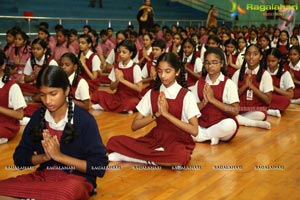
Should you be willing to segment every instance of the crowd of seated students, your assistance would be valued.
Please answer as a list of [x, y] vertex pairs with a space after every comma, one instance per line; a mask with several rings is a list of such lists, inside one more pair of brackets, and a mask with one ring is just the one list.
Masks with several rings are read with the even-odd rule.
[[[53, 65], [61, 67], [67, 74], [72, 93], [73, 102], [87, 111], [94, 109], [110, 112], [131, 114], [137, 112], [132, 125], [134, 131], [156, 121], [157, 125], [151, 132], [140, 138], [132, 138], [125, 136], [115, 136], [108, 141], [107, 148], [109, 161], [123, 161], [168, 166], [188, 164], [196, 142], [210, 141], [211, 145], [232, 141], [239, 131], [239, 126], [257, 127], [271, 130], [271, 125], [267, 120], [268, 115], [280, 117], [290, 104], [300, 104], [300, 26], [296, 24], [292, 36], [285, 30], [281, 31], [271, 25], [233, 27], [233, 29], [223, 26], [217, 28], [165, 26], [161, 28], [159, 24], [155, 24], [153, 29], [143, 29], [139, 35], [132, 25], [115, 33], [112, 28], [97, 31], [88, 25], [84, 26], [82, 30], [66, 29], [60, 24], [55, 27], [56, 35], [50, 35], [47, 23], [41, 23], [37, 31], [38, 36], [30, 40], [26, 33], [16, 26], [6, 32], [6, 43], [0, 53], [0, 89], [8, 100], [0, 104], [0, 116], [4, 123], [11, 122], [11, 126], [0, 126], [0, 144], [6, 143], [16, 135], [21, 125], [26, 125], [35, 112], [43, 108], [45, 102], [41, 97], [41, 92], [36, 88], [37, 78], [40, 72]], [[100, 89], [108, 86], [112, 90], [108, 93]], [[180, 133], [175, 137], [171, 130]]]

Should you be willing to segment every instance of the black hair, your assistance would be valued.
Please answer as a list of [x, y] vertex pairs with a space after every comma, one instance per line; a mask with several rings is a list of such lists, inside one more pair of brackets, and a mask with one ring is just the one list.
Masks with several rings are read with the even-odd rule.
[[63, 25], [59, 24], [56, 24], [54, 28], [56, 32], [62, 29], [64, 29]]
[[65, 53], [61, 56], [61, 60], [64, 57], [66, 57], [70, 59], [73, 64], [77, 65], [77, 68], [75, 72], [75, 76], [71, 85], [72, 87], [76, 87], [78, 83], [78, 77], [81, 71], [82, 67], [82, 65], [77, 56], [71, 52], [67, 52]]
[[[47, 65], [48, 58], [50, 57], [50, 52], [51, 54], [50, 50], [51, 51], [49, 47], [48, 49], [48, 44], [45, 40], [38, 38], [37, 38], [33, 40], [32, 45], [37, 44], [42, 45], [40, 46], [44, 49], [46, 49], [44, 62], [43, 63], [42, 67], [46, 67]], [[32, 68], [36, 65], [36, 61], [34, 56], [32, 52], [31, 53], [31, 58], [30, 60]]]
[[214, 41], [219, 45], [221, 44], [221, 40], [220, 39], [217, 35], [213, 34], [214, 35], [209, 35], [208, 39], [207, 40], [207, 44], [209, 40], [213, 40]]
[[162, 49], [162, 50], [165, 49], [166, 49], [166, 42], [164, 40], [160, 39], [157, 39], [153, 41], [152, 46], [153, 47], [158, 47]]
[[130, 35], [132, 35], [137, 38], [139, 36], [137, 32], [136, 31], [132, 31], [131, 33], [130, 31]]
[[108, 34], [107, 30], [103, 29], [100, 31], [100, 36], [104, 36], [102, 35], [107, 36], [108, 36]]
[[[163, 61], [165, 61], [169, 63], [172, 68], [174, 68], [176, 73], [177, 72], [180, 71], [180, 73], [177, 78], [178, 83], [182, 86], [182, 87], [187, 88], [186, 80], [185, 75], [185, 69], [183, 64], [176, 55], [172, 52], [166, 52], [168, 53], [164, 53], [158, 58], [157, 62], [157, 66], [159, 66], [159, 63]], [[157, 76], [154, 83], [153, 89], [158, 91], [162, 83], [159, 77], [160, 76]]]
[[[99, 40], [99, 36], [96, 30], [92, 29], [91, 29], [89, 33], [91, 33], [96, 39], [95, 44], [94, 46], [93, 42], [91, 38], [92, 44], [91, 42], [92, 46], [92, 51], [95, 52], [96, 52], [96, 50], [98, 43]], [[86, 35], [84, 34], [79, 37], [81, 38], [86, 38], [81, 36]]]
[[44, 27], [44, 29], [48, 29], [49, 28], [49, 24], [46, 22], [40, 22], [39, 27], [39, 28]]
[[[29, 52], [28, 45], [30, 44], [29, 37], [24, 31], [19, 31], [15, 34], [18, 35], [19, 33], [23, 39], [25, 43], [24, 46], [26, 47], [24, 48], [22, 53], [25, 54], [27, 54]], [[19, 47], [15, 47], [15, 55], [18, 55], [19, 51]]]
[[130, 40], [126, 39], [127, 40], [123, 40], [120, 44], [119, 47], [122, 46], [129, 50], [129, 52], [132, 52], [131, 59], [132, 59], [136, 56], [137, 52], [136, 46], [134, 42]]
[[48, 35], [47, 40], [49, 41], [50, 36], [51, 36], [48, 30], [44, 28], [39, 28], [38, 32], [41, 32], [39, 31], [43, 32]]
[[[221, 73], [225, 76], [227, 76], [227, 68], [225, 58], [224, 51], [219, 47], [211, 47], [207, 49], [204, 54], [204, 62], [207, 55], [211, 54], [215, 54], [223, 63], [223, 66], [221, 68]], [[204, 66], [202, 68], [202, 75], [204, 78], [207, 74], [207, 72]]]
[[[66, 47], [69, 48], [70, 43], [68, 38], [69, 38], [70, 33], [68, 29], [66, 29], [62, 28], [62, 29], [57, 30], [57, 34], [59, 32], [63, 34], [65, 36], [67, 44]], [[56, 46], [59, 46], [59, 43], [57, 42]]]
[[76, 29], [73, 28], [69, 30], [69, 36], [72, 34], [76, 36], [78, 35], [78, 33]]
[[[11, 29], [7, 31], [6, 34], [7, 36], [9, 34], [15, 37], [17, 32], [15, 29]], [[9, 44], [7, 43], [3, 49], [5, 51], [9, 48]]]
[[[289, 41], [289, 36], [290, 38], [288, 31], [284, 30], [282, 30], [281, 32], [280, 30], [280, 34], [281, 36], [281, 33], [286, 33], [287, 37], [287, 42], [285, 46], [288, 50], [290, 46]], [[277, 43], [277, 47], [278, 47], [280, 43], [280, 39], [279, 39], [278, 39]], [[281, 37], [279, 35], [279, 38]]]
[[[93, 42], [91, 36], [88, 34], [83, 34], [79, 36], [79, 40], [81, 38], [83, 38], [88, 42], [86, 43], [91, 44], [91, 48], [92, 52], [94, 52], [95, 54], [96, 50], [95, 46], [93, 46]], [[78, 55], [78, 57], [79, 59], [82, 52], [81, 50]]]
[[84, 24], [83, 29], [85, 28], [89, 29], [88, 30], [89, 33], [92, 29], [90, 25], [85, 25]]
[[278, 59], [279, 60], [279, 64], [278, 69], [276, 76], [278, 78], [280, 78], [283, 72], [284, 64], [283, 66], [282, 59], [282, 54], [280, 50], [276, 48], [272, 48], [267, 50], [266, 50], [264, 54], [265, 58], [264, 60], [265, 62], [265, 66], [267, 66], [266, 63], [267, 63], [267, 59], [268, 55], [272, 55]]
[[229, 39], [225, 41], [224, 44], [225, 48], [228, 44], [232, 44], [235, 48], [235, 50], [236, 52], [238, 48], [238, 44], [236, 40], [234, 39]]
[[[256, 77], [256, 81], [259, 82], [260, 82], [262, 77], [264, 68], [264, 63], [262, 58], [259, 64], [259, 69]], [[244, 60], [241, 67], [239, 75], [239, 81], [243, 81], [244, 79], [244, 77], [246, 69], [246, 59], [244, 59]], [[258, 44], [251, 44], [246, 48], [245, 55], [246, 56], [248, 49], [253, 46], [258, 49], [262, 57], [264, 55], [261, 48]]]
[[270, 38], [266, 35], [262, 35], [260, 38], [260, 40], [263, 38], [267, 40], [268, 42], [268, 49], [272, 48], [271, 47], [271, 42]]
[[[65, 144], [69, 144], [70, 143], [74, 140], [77, 135], [73, 125], [72, 126], [71, 121], [74, 115], [72, 99], [71, 90], [68, 77], [64, 70], [61, 67], [57, 66], [50, 66], [43, 68], [42, 68], [37, 77], [37, 87], [39, 88], [42, 86], [50, 87], [59, 88], [63, 89], [63, 91], [66, 91], [69, 87], [70, 91], [68, 95], [68, 121], [64, 128], [62, 136], [62, 140]], [[37, 126], [33, 127], [30, 131], [30, 135], [33, 139], [35, 142], [40, 143], [43, 137], [42, 135], [43, 131], [46, 127], [46, 123], [44, 118], [45, 116], [46, 111], [46, 107], [43, 103], [42, 106], [40, 110], [40, 122]]]
[[[126, 40], [128, 36], [126, 32], [127, 31], [121, 30], [116, 33], [116, 37], [120, 34], [122, 34], [124, 36], [125, 40]], [[114, 49], [114, 52], [118, 52], [119, 50], [120, 43], [117, 43]]]
[[143, 37], [146, 36], [148, 36], [152, 42], [153, 38], [153, 35], [149, 33], [145, 33], [144, 32]]
[[181, 50], [180, 48], [179, 56], [181, 59], [182, 60], [184, 56], [184, 52], [183, 48], [184, 49], [183, 47], [185, 43], [190, 43], [193, 47], [194, 49], [192, 54], [192, 58], [190, 62], [191, 64], [195, 64], [196, 58], [196, 45], [195, 41], [191, 38], [187, 38], [183, 40]]
[[[2, 78], [2, 81], [3, 83], [7, 83], [9, 81], [10, 75], [10, 69], [8, 65], [6, 65], [4, 70], [4, 74]], [[7, 58], [6, 57], [4, 51], [0, 50], [0, 67], [1, 67], [7, 62]]]

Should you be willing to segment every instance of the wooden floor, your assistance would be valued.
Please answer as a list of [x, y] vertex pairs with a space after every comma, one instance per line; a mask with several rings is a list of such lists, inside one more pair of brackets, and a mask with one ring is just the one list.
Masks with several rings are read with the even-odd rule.
[[[265, 130], [257, 128], [241, 127], [235, 139], [230, 143], [221, 143], [215, 146], [205, 143], [197, 144], [188, 168], [181, 170], [173, 170], [169, 168], [144, 168], [137, 164], [131, 163], [112, 162], [108, 165], [112, 168], [101, 178], [97, 178], [98, 194], [90, 199], [95, 200], [102, 199], [106, 200], [111, 199], [140, 199], [144, 200], [153, 199], [228, 199], [300, 199], [300, 105], [291, 105], [281, 118], [267, 117], [272, 125], [272, 130]], [[104, 144], [113, 135], [125, 134], [135, 137], [146, 134], [155, 124], [135, 132], [131, 131], [130, 127], [135, 114], [117, 114], [90, 110], [97, 120]], [[6, 144], [0, 146], [0, 180], [24, 173], [24, 171], [9, 170], [6, 166], [13, 166], [12, 154], [21, 137], [23, 126], [18, 136]], [[28, 169], [25, 173], [32, 172]]]

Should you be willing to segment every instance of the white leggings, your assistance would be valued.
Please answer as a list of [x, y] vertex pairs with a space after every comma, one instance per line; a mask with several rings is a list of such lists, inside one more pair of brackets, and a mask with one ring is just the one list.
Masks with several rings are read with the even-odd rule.
[[247, 113], [240, 114], [236, 117], [238, 121], [239, 125], [248, 126], [263, 128], [267, 129], [271, 129], [271, 125], [269, 122], [265, 121], [263, 121], [266, 117], [265, 113], [264, 113], [260, 111], [251, 111], [249, 112], [245, 112]]
[[236, 122], [232, 119], [230, 118], [228, 118], [223, 120], [218, 123], [211, 126], [207, 128], [204, 128], [200, 126], [198, 126], [198, 135], [195, 137], [193, 137], [194, 141], [201, 142], [208, 140], [210, 140], [213, 138], [217, 138], [223, 141], [229, 140], [231, 136], [236, 132], [237, 128]]

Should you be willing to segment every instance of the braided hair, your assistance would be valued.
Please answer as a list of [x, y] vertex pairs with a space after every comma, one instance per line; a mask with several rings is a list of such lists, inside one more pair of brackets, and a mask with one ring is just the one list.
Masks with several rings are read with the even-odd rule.
[[[10, 75], [10, 70], [8, 65], [5, 65], [4, 74], [2, 78], [2, 82], [5, 83], [7, 83], [9, 81]], [[5, 64], [7, 59], [4, 52], [1, 50], [0, 51], [0, 67], [4, 65]]]
[[179, 52], [179, 56], [181, 59], [182, 60], [184, 56], [184, 47], [185, 43], [190, 43], [193, 47], [192, 58], [190, 62], [191, 64], [195, 64], [196, 58], [196, 45], [195, 41], [191, 38], [187, 38], [185, 39], [184, 39], [182, 43], [182, 47]]
[[[28, 47], [30, 43], [29, 38], [29, 37], [25, 32], [20, 30], [21, 31], [19, 31], [15, 34], [17, 35], [15, 36], [20, 35], [24, 41], [24, 44], [25, 48], [24, 48], [22, 53], [25, 54], [29, 52], [29, 51]], [[13, 53], [17, 56], [19, 52], [20, 48], [19, 47], [15, 47], [15, 52]]]
[[[262, 58], [259, 64], [259, 69], [256, 77], [256, 81], [259, 82], [260, 82], [262, 77], [264, 68], [264, 63]], [[243, 63], [240, 69], [239, 77], [239, 81], [243, 81], [246, 69], [246, 59], [244, 59]], [[245, 55], [246, 56], [248, 49], [253, 46], [258, 49], [259, 52], [262, 56], [263, 54], [261, 47], [257, 44], [251, 44], [246, 48]]]
[[[69, 87], [70, 91], [68, 95], [68, 116], [67, 114], [68, 121], [64, 128], [62, 136], [62, 140], [65, 144], [69, 144], [70, 143], [74, 140], [77, 135], [73, 125], [72, 126], [71, 121], [74, 115], [72, 99], [71, 89], [67, 75], [61, 67], [55, 66], [51, 66], [50, 64], [50, 66], [43, 68], [39, 73], [37, 77], [37, 87], [39, 88], [42, 86], [60, 88], [64, 90], [62, 91], [66, 91]], [[42, 134], [44, 129], [46, 128], [45, 115], [47, 109], [45, 105], [43, 104], [40, 110], [40, 123], [36, 126], [32, 128], [30, 132], [30, 136], [32, 137], [35, 142], [40, 143], [43, 137]]]
[[[168, 53], [164, 53], [158, 58], [157, 62], [157, 66], [159, 66], [159, 63], [164, 61], [169, 63], [171, 67], [175, 69], [175, 72], [181, 71], [177, 78], [178, 83], [182, 86], [182, 87], [187, 88], [186, 80], [185, 75], [186, 72], [183, 64], [176, 55], [172, 52], [166, 52]], [[159, 77], [160, 76], [157, 76], [154, 83], [153, 89], [158, 91], [162, 83]]]

